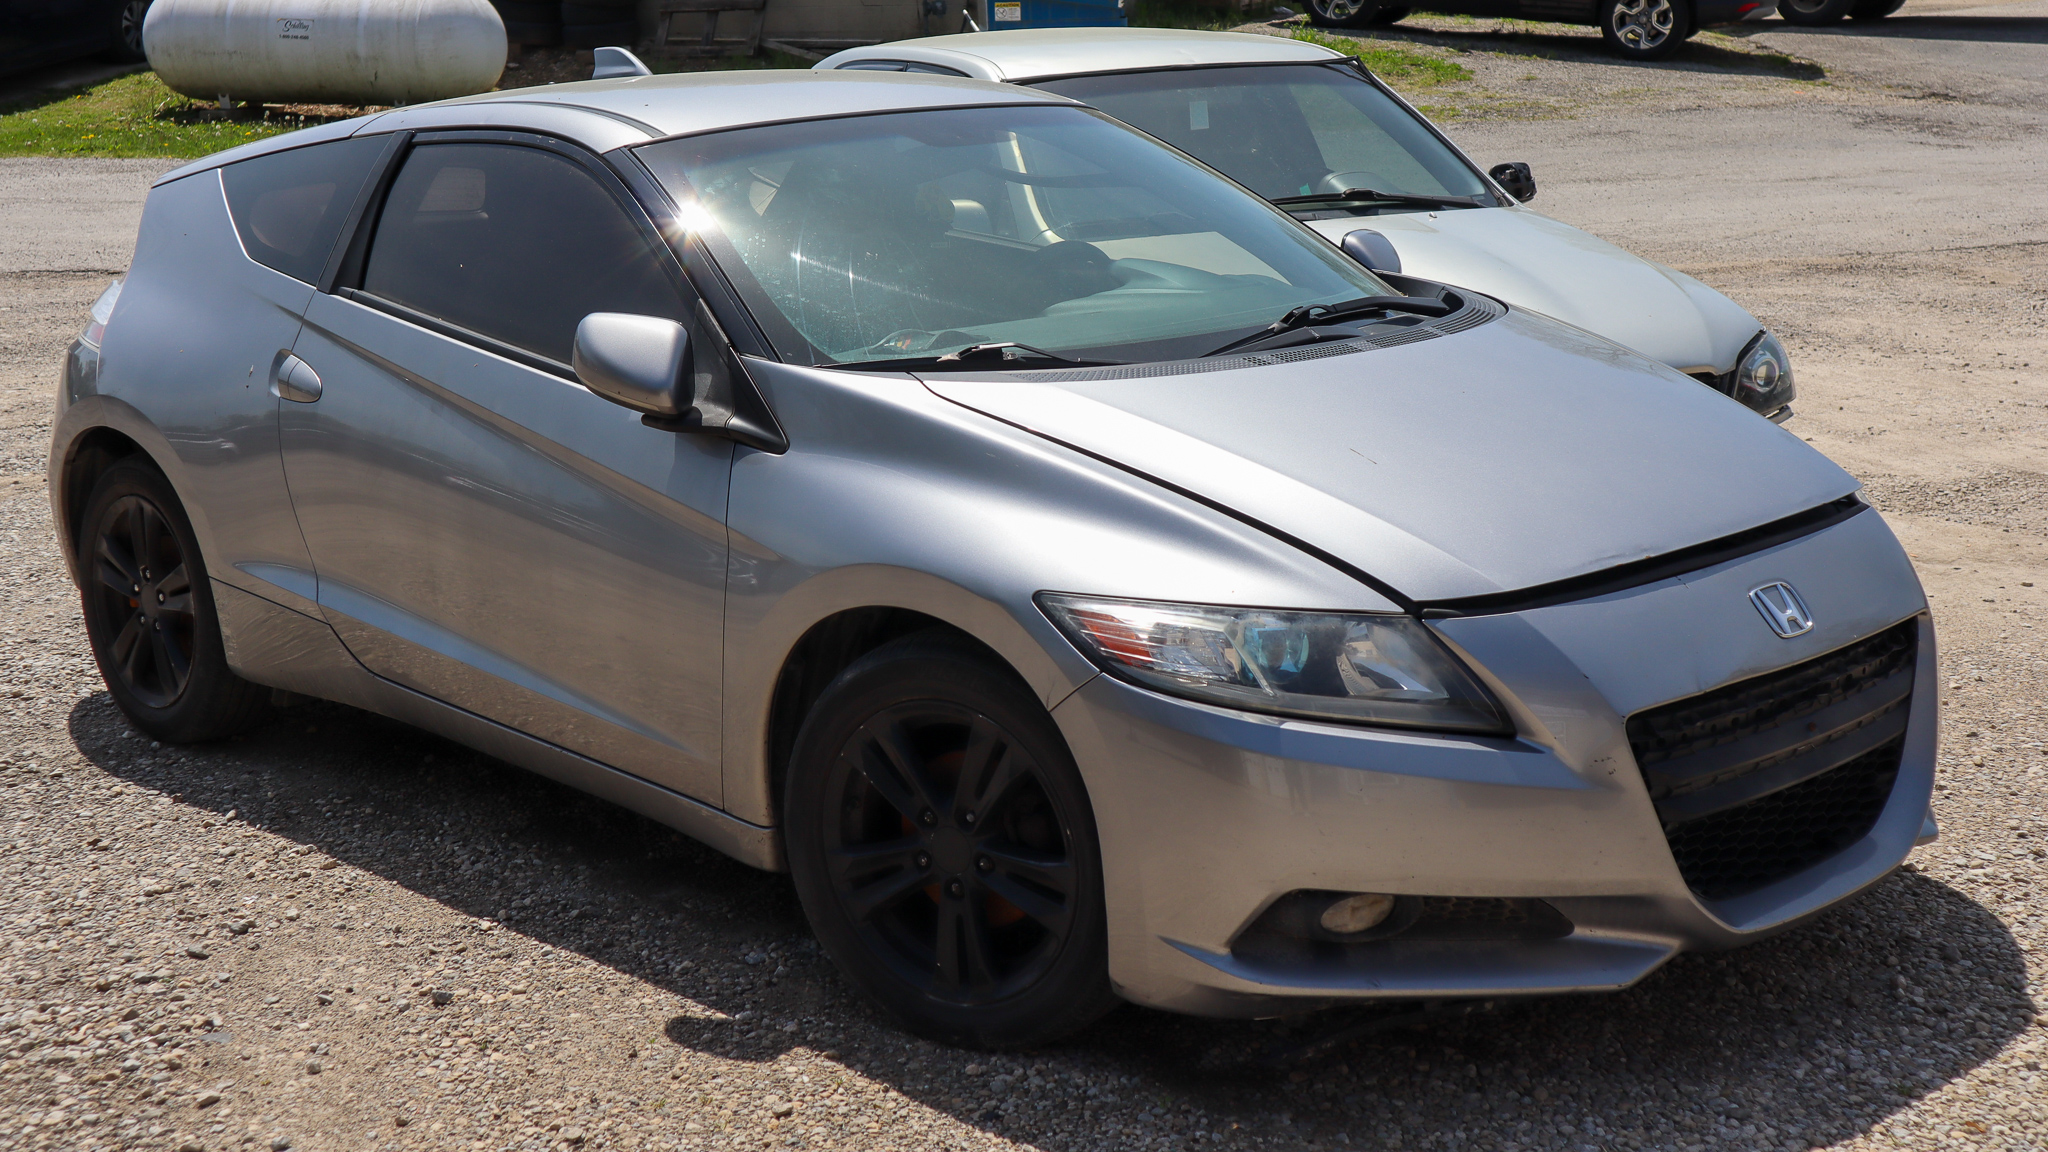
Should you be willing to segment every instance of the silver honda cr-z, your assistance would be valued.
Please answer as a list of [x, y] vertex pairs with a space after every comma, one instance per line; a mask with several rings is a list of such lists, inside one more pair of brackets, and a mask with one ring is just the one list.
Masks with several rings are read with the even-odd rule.
[[956, 1043], [1024, 1045], [1079, 1028], [1121, 999], [1187, 1012], [1251, 1017], [1368, 998], [1492, 996], [1626, 987], [1683, 949], [1728, 947], [1783, 929], [1877, 883], [1933, 828], [1928, 816], [1936, 725], [1933, 630], [1913, 569], [1851, 476], [1733, 400], [1619, 346], [1466, 290], [1365, 270], [1327, 240], [1180, 153], [1062, 97], [1008, 85], [871, 72], [759, 72], [611, 79], [407, 108], [264, 141], [174, 170], [151, 189], [131, 273], [103, 297], [65, 363], [50, 461], [51, 495], [110, 694], [138, 727], [165, 741], [213, 740], [256, 722], [279, 689], [397, 717], [641, 811], [761, 868], [789, 869], [815, 930], [851, 982], [909, 1028]]

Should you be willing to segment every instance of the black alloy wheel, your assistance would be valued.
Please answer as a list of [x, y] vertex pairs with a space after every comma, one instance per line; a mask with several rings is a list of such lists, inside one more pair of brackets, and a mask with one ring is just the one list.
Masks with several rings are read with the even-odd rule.
[[208, 580], [189, 522], [164, 476], [146, 463], [127, 459], [108, 469], [89, 497], [78, 540], [83, 614], [97, 663], [114, 700], [137, 726], [161, 741], [188, 742], [221, 738], [247, 727], [263, 712], [269, 693], [235, 675], [227, 666]]
[[117, 13], [114, 43], [108, 51], [110, 57], [121, 62], [139, 62], [146, 59], [143, 36], [144, 23], [153, 0], [121, 0]]
[[1013, 674], [954, 641], [913, 637], [871, 653], [839, 677], [815, 706], [793, 750], [786, 804], [789, 860], [807, 913], [823, 944], [852, 982], [913, 1032], [949, 1043], [1001, 1048], [1043, 1042], [1088, 1024], [1116, 1003], [1108, 985], [1099, 857], [1085, 790], [1050, 717]]

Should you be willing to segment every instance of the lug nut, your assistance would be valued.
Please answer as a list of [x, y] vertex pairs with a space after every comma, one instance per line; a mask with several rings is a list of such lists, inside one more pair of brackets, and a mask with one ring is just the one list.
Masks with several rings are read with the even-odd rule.
[[914, 864], [920, 870], [928, 868], [930, 864], [930, 857], [927, 853], [919, 852], [914, 857]]
[[978, 870], [985, 873], [993, 871], [993, 862], [988, 856], [981, 856], [977, 858], [976, 864]]
[[159, 591], [156, 598], [158, 603], [161, 604], [166, 602], [166, 598], [165, 594]]
[[969, 825], [974, 824], [976, 818], [975, 813], [971, 810], [963, 811], [962, 818], [962, 823]]
[[946, 889], [948, 894], [955, 898], [961, 898], [964, 894], [964, 884], [960, 881], [956, 879], [949, 882]]
[[926, 810], [920, 815], [920, 822], [928, 826], [934, 825], [937, 821], [936, 814], [930, 810]]

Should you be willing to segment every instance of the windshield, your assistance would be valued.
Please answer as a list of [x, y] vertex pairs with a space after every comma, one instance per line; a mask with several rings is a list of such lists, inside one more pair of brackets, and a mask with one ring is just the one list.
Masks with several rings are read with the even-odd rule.
[[1313, 64], [1182, 69], [1128, 74], [1094, 75], [1047, 81], [1034, 86], [1076, 98], [1178, 147], [1269, 199], [1366, 189], [1393, 194], [1492, 198], [1484, 181], [1416, 117], [1348, 66]]
[[1092, 111], [1068, 106], [1006, 106], [861, 116], [720, 132], [651, 144], [638, 152], [696, 225], [786, 360], [846, 364], [940, 355], [984, 343], [1011, 342], [1070, 359], [1127, 361], [1193, 357], [1303, 305], [1326, 304], [1390, 291], [1380, 280], [1291, 219], [1178, 154]]

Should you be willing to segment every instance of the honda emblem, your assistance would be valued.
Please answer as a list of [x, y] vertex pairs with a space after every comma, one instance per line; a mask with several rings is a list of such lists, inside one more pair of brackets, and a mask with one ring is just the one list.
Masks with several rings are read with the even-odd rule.
[[1814, 625], [1813, 617], [1795, 589], [1785, 582], [1771, 582], [1749, 591], [1748, 598], [1778, 637], [1790, 639], [1810, 631]]

